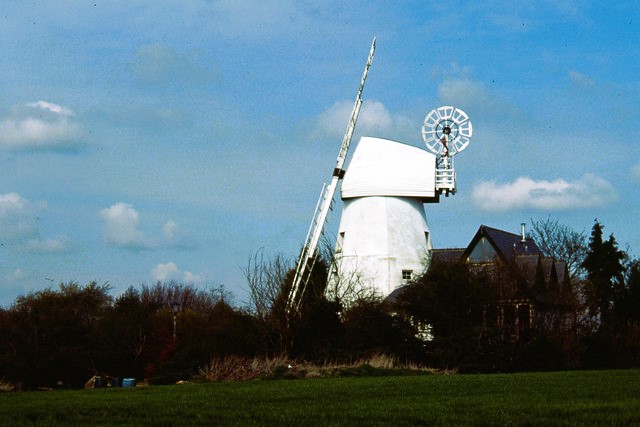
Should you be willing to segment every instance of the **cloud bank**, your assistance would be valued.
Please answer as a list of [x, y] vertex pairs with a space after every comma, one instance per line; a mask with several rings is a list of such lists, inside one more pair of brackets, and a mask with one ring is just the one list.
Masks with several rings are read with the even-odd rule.
[[571, 70], [567, 73], [571, 82], [578, 86], [585, 88], [591, 88], [596, 85], [595, 81], [589, 77], [575, 70]]
[[[395, 134], [408, 128], [416, 125], [407, 118], [398, 114], [392, 114], [382, 102], [369, 100], [362, 104], [357, 123], [357, 128], [360, 133], [367, 134]], [[342, 137], [344, 133], [353, 109], [354, 104], [352, 100], [341, 100], [336, 102], [329, 108], [320, 114], [316, 121], [316, 131], [321, 134], [333, 137]]]
[[173, 220], [169, 220], [162, 225], [159, 236], [152, 237], [145, 234], [140, 228], [140, 214], [132, 205], [123, 202], [119, 202], [107, 208], [103, 209], [98, 213], [103, 222], [103, 235], [106, 242], [114, 246], [130, 249], [151, 249], [159, 247], [173, 247], [190, 248], [194, 246], [194, 242], [189, 233]]
[[106, 209], [102, 209], [99, 214], [104, 221], [104, 226], [103, 231], [105, 240], [109, 243], [118, 246], [134, 249], [138, 249], [149, 248], [155, 245], [147, 238], [143, 232], [138, 229], [139, 225], [139, 214], [130, 204], [119, 202]]
[[22, 197], [18, 193], [13, 192], [5, 194], [0, 194], [0, 239], [17, 240], [33, 237], [37, 234], [38, 230], [36, 218], [38, 213], [44, 206], [41, 204], [35, 204]]
[[217, 76], [217, 72], [200, 66], [191, 59], [168, 46], [160, 44], [154, 44], [142, 46], [136, 51], [134, 59], [130, 66], [130, 70], [137, 81], [145, 85], [148, 85], [154, 88], [175, 86], [177, 84], [185, 85], [192, 84], [196, 86], [213, 82], [213, 78]]
[[152, 269], [151, 274], [155, 281], [166, 282], [174, 281], [189, 284], [196, 284], [204, 282], [205, 278], [203, 274], [195, 274], [188, 271], [181, 271], [174, 262], [163, 263], [157, 265]]
[[640, 183], [640, 163], [635, 165], [631, 168], [630, 172], [632, 180], [637, 183]]
[[586, 174], [576, 181], [567, 181], [563, 179], [557, 179], [553, 181], [542, 180], [536, 181], [527, 177], [520, 177], [510, 183], [499, 184], [494, 181], [487, 181], [476, 184], [473, 189], [472, 196], [475, 206], [482, 210], [489, 211], [504, 211], [523, 208], [547, 210], [565, 210], [589, 208], [604, 205], [618, 199], [614, 187], [607, 181], [593, 174]]
[[16, 247], [25, 248], [32, 253], [60, 253], [68, 251], [70, 247], [70, 240], [68, 236], [64, 235], [60, 235], [54, 238], [41, 238], [39, 230], [38, 221], [46, 207], [46, 203], [42, 202], [33, 202], [23, 197], [17, 193], [11, 192], [12, 193], [0, 194], [0, 240], [12, 242]]
[[36, 102], [26, 104], [16, 109], [6, 118], [0, 121], [0, 147], [16, 149], [57, 149], [70, 148], [78, 145], [83, 137], [83, 131], [80, 125], [74, 122], [74, 112], [67, 107], [41, 100]]
[[68, 236], [62, 235], [55, 238], [51, 238], [41, 239], [37, 238], [31, 239], [27, 242], [26, 246], [29, 250], [33, 252], [44, 253], [62, 253], [67, 251], [70, 246], [70, 242]]

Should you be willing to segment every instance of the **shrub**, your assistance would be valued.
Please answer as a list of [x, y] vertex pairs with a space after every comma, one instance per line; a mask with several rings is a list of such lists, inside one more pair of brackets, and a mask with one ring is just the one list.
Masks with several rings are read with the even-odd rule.
[[0, 380], [0, 392], [10, 392], [14, 391], [15, 388], [14, 387], [11, 383]]
[[273, 358], [249, 358], [237, 356], [228, 356], [221, 358], [215, 358], [208, 364], [199, 369], [195, 379], [201, 381], [211, 382], [230, 381], [245, 381], [270, 376], [277, 372], [286, 372], [292, 362], [284, 356]]
[[376, 354], [370, 358], [358, 360], [352, 363], [346, 364], [325, 363], [320, 365], [304, 362], [298, 363], [283, 356], [272, 358], [257, 358], [251, 359], [235, 356], [214, 359], [208, 364], [200, 368], [194, 380], [204, 382], [237, 381], [245, 381], [257, 379], [290, 379], [328, 377], [339, 377], [397, 375], [435, 373], [433, 369], [421, 367], [413, 364], [401, 364], [393, 357], [383, 354]]

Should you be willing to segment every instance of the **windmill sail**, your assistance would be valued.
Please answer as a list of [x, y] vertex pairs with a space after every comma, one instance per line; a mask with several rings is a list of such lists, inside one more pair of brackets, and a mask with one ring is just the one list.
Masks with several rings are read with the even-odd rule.
[[343, 168], [361, 107], [362, 101], [361, 97], [366, 79], [374, 56], [376, 41], [374, 37], [354, 105], [343, 139], [330, 184], [323, 189], [310, 225], [306, 240], [301, 252], [298, 262], [293, 282], [287, 301], [286, 311], [288, 315], [299, 310], [300, 304], [311, 274], [316, 258], [316, 250], [328, 216], [339, 181], [344, 177], [345, 172]]

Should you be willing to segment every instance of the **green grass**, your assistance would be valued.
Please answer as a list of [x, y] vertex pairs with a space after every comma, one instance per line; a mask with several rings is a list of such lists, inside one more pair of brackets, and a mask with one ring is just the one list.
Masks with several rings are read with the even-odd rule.
[[133, 389], [104, 389], [72, 391], [0, 393], [0, 425], [237, 425], [241, 426], [262, 425], [448, 425], [534, 425], [547, 426], [578, 425], [640, 425], [640, 370], [616, 370], [494, 375], [436, 375], [368, 377], [260, 381], [239, 383], [191, 384], [176, 386], [141, 387]]

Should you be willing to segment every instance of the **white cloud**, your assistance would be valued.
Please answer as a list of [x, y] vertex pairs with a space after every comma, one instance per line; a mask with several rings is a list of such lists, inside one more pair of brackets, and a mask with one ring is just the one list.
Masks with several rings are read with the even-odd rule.
[[216, 29], [226, 36], [236, 38], [262, 38], [290, 34], [297, 34], [309, 28], [316, 28], [320, 23], [316, 16], [323, 14], [323, 7], [320, 2], [309, 7], [306, 3], [288, 0], [268, 1], [242, 0], [224, 0], [215, 2], [212, 6], [217, 17]]
[[169, 262], [164, 264], [159, 264], [152, 269], [151, 273], [154, 280], [163, 282], [175, 280], [180, 280], [180, 272], [177, 266], [174, 262]]
[[106, 209], [101, 210], [99, 214], [104, 221], [104, 236], [107, 242], [119, 246], [137, 249], [153, 247], [153, 243], [138, 229], [139, 223], [139, 214], [132, 206], [126, 203], [119, 202]]
[[57, 238], [41, 239], [37, 238], [31, 239], [27, 242], [26, 248], [30, 250], [35, 252], [52, 253], [58, 253], [67, 251], [69, 248], [69, 238], [66, 236], [58, 236]]
[[178, 52], [171, 47], [160, 44], [144, 45], [138, 49], [130, 68], [134, 76], [139, 82], [155, 86], [172, 86], [179, 83], [202, 84], [211, 83], [217, 76], [217, 72], [211, 69], [207, 69], [198, 65], [188, 57]]
[[635, 182], [640, 183], [640, 163], [632, 167], [630, 171], [632, 180]]
[[43, 206], [35, 204], [26, 199], [21, 197], [18, 193], [14, 192], [0, 195], [0, 237], [6, 239], [21, 239], [37, 235], [37, 225], [36, 216]]
[[488, 124], [498, 121], [502, 129], [505, 122], [510, 123], [510, 131], [514, 132], [514, 125], [522, 126], [522, 111], [506, 99], [502, 95], [494, 86], [487, 87], [483, 82], [471, 78], [471, 69], [453, 63], [447, 68], [434, 70], [434, 77], [444, 79], [438, 86], [438, 98], [440, 105], [451, 105], [460, 108], [470, 115], [472, 121], [476, 120], [485, 121], [484, 132], [490, 131], [491, 126]]
[[154, 281], [168, 282], [172, 281], [183, 282], [188, 284], [201, 283], [205, 280], [204, 274], [197, 274], [187, 271], [182, 272], [174, 262], [170, 262], [163, 264], [159, 264], [154, 267], [151, 272]]
[[5, 276], [5, 279], [10, 282], [15, 282], [23, 280], [27, 277], [27, 273], [23, 270], [19, 268], [18, 268], [9, 273]]
[[167, 241], [175, 241], [179, 234], [179, 230], [178, 225], [175, 221], [171, 220], [169, 220], [163, 225], [162, 230], [163, 235]]
[[595, 86], [595, 81], [587, 76], [574, 70], [570, 70], [568, 73], [570, 80], [575, 84], [581, 87], [586, 88], [590, 88]]
[[351, 102], [344, 100], [336, 102], [328, 109], [321, 113], [317, 120], [318, 130], [323, 133], [334, 136], [338, 135], [343, 132], [353, 106]]
[[189, 284], [195, 284], [204, 282], [205, 278], [205, 274], [195, 274], [185, 270], [184, 275], [184, 282], [188, 283]]
[[47, 110], [59, 116], [64, 117], [74, 116], [75, 114], [73, 111], [65, 107], [52, 103], [45, 101], [40, 100], [36, 102], [26, 104], [27, 106], [35, 108], [39, 108], [45, 110]]
[[439, 85], [438, 90], [439, 98], [444, 104], [471, 106], [485, 105], [488, 103], [493, 103], [483, 84], [472, 80], [467, 77], [457, 77], [455, 78], [447, 78]]
[[[360, 112], [357, 123], [358, 132], [365, 134], [391, 134], [406, 129], [408, 125], [411, 126], [410, 120], [402, 115], [394, 115], [389, 112], [382, 102], [375, 101], [368, 101], [363, 103]], [[341, 100], [336, 102], [317, 117], [317, 132], [334, 137], [339, 137], [343, 136], [354, 105], [353, 101], [345, 100]]]
[[358, 125], [363, 129], [367, 130], [367, 132], [376, 131], [385, 132], [391, 130], [394, 124], [394, 118], [382, 103], [377, 101], [371, 101], [369, 102], [364, 102], [362, 106], [358, 120]]
[[42, 100], [26, 104], [22, 107], [15, 110], [11, 115], [0, 122], [0, 145], [9, 148], [46, 149], [70, 148], [78, 144], [83, 135], [82, 127], [72, 121], [73, 111], [66, 107]]
[[163, 224], [160, 231], [161, 235], [148, 235], [140, 229], [140, 214], [131, 204], [120, 202], [98, 212], [100, 217], [104, 221], [103, 228], [103, 234], [107, 243], [129, 249], [149, 249], [161, 247], [174, 247], [189, 248], [193, 246], [190, 234], [174, 220], [169, 220]]
[[607, 181], [593, 174], [587, 174], [575, 181], [568, 181], [561, 179], [550, 181], [543, 180], [537, 181], [527, 177], [521, 177], [510, 183], [500, 184], [493, 181], [479, 183], [474, 186], [472, 195], [474, 203], [478, 208], [488, 211], [504, 211], [523, 208], [551, 210], [563, 210], [587, 208], [604, 205], [618, 199], [614, 187]]
[[168, 246], [177, 247], [188, 248], [193, 246], [194, 242], [191, 234], [180, 225], [173, 220], [168, 220], [162, 227], [162, 239], [164, 244]]
[[68, 236], [62, 235], [55, 238], [41, 238], [39, 235], [38, 218], [42, 215], [42, 211], [46, 208], [46, 203], [42, 202], [33, 202], [20, 196], [18, 193], [12, 192], [13, 193], [0, 194], [0, 238], [15, 242], [20, 248], [23, 243], [25, 248], [33, 252], [56, 253], [63, 252], [68, 250], [70, 246], [70, 240]]

